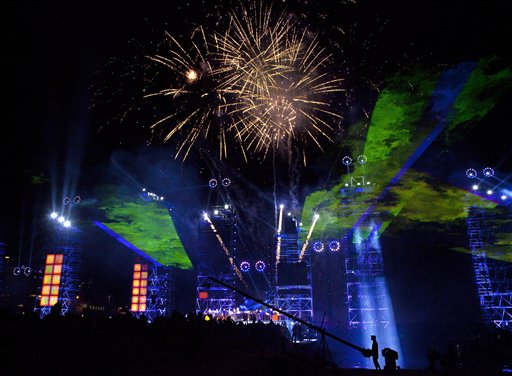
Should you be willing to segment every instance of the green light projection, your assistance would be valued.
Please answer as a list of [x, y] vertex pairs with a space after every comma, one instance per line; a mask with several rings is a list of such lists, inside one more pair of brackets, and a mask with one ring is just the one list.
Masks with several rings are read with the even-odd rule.
[[[341, 143], [338, 147], [345, 150], [350, 148], [352, 156], [363, 154], [369, 159], [365, 165], [354, 164], [349, 174], [343, 165], [339, 167], [339, 179], [329, 188], [313, 192], [306, 197], [302, 215], [304, 234], [308, 233], [313, 213], [320, 214], [311, 238], [325, 240], [339, 238], [350, 230], [367, 210], [371, 210], [366, 221], [360, 227], [368, 226], [373, 218], [378, 218], [381, 235], [395, 218], [400, 218], [400, 226], [412, 226], [424, 223], [446, 224], [455, 222], [464, 223], [470, 205], [486, 205], [493, 208], [495, 204], [465, 190], [438, 180], [420, 171], [409, 169], [394, 186], [387, 185], [436, 125], [434, 119], [422, 118], [441, 72], [416, 70], [405, 76], [395, 77], [379, 95], [373, 110], [364, 146], [349, 142]], [[476, 123], [486, 115], [504, 95], [512, 91], [512, 72], [510, 66], [502, 66], [494, 58], [482, 59], [472, 72], [455, 102], [447, 119], [448, 125], [440, 137], [447, 144], [463, 136], [465, 126]], [[510, 244], [510, 234], [497, 234], [496, 251], [490, 251], [489, 256], [511, 261], [511, 249], [504, 253], [498, 244]], [[363, 175], [371, 185], [365, 186], [364, 194], [347, 193], [345, 186], [355, 182]], [[360, 130], [351, 132], [359, 133], [367, 125], [360, 123], [351, 126]]]
[[123, 188], [109, 185], [105, 185], [96, 188], [96, 196], [100, 203], [98, 208], [104, 217], [101, 221], [107, 227], [144, 252], [162, 265], [175, 267], [183, 269], [192, 269], [192, 264], [187, 254], [167, 208], [160, 203], [152, 200], [147, 201], [140, 197], [134, 195]]

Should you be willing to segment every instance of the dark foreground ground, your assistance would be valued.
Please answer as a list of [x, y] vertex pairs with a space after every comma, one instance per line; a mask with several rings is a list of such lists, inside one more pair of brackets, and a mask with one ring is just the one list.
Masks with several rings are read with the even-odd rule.
[[[349, 376], [384, 375], [417, 376], [430, 375], [488, 376], [512, 374], [504, 371], [507, 355], [512, 359], [512, 346], [510, 340], [504, 342], [509, 349], [486, 349], [494, 353], [496, 360], [472, 367], [456, 366], [444, 367], [437, 363], [435, 371], [425, 369], [417, 370], [400, 369], [393, 372], [386, 370], [340, 368], [331, 361], [329, 347], [321, 346], [322, 342], [294, 343], [288, 339], [280, 325], [259, 323], [243, 324], [230, 321], [206, 321], [201, 317], [176, 313], [168, 318], [158, 318], [151, 323], [128, 316], [108, 318], [94, 318], [68, 315], [64, 316], [50, 315], [43, 318], [27, 315], [11, 315], [2, 311], [0, 318], [0, 328], [2, 347], [0, 354], [0, 375], [39, 375], [58, 376], [62, 375], [149, 376], [172, 375], [242, 376], [291, 375], [344, 375]], [[384, 368], [384, 360], [381, 356], [380, 361]], [[355, 351], [355, 356], [363, 356]]]

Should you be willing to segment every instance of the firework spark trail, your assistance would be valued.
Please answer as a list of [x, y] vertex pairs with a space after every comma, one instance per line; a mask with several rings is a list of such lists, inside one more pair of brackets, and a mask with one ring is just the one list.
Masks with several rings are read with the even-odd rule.
[[300, 253], [299, 257], [299, 261], [302, 261], [303, 257], [304, 256], [308, 246], [310, 238], [313, 232], [315, 225], [319, 218], [319, 216], [316, 212], [314, 215], [312, 224], [310, 228], [307, 236]]
[[222, 238], [219, 234], [216, 228], [213, 223], [209, 217], [205, 212], [202, 217], [209, 223], [210, 227], [214, 233], [229, 261], [236, 275], [237, 275], [241, 282], [243, 282], [246, 287], [247, 289], [248, 287], [247, 283], [245, 280], [241, 272], [235, 263], [233, 257], [229, 251]]

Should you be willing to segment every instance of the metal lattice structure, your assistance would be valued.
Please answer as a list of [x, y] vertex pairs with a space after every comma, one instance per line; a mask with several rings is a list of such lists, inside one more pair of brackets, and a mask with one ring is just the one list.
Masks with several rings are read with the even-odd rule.
[[497, 228], [492, 224], [497, 219], [504, 219], [510, 222], [511, 216], [510, 210], [504, 212], [505, 214], [498, 218], [496, 213], [484, 207], [471, 206], [469, 209], [466, 221], [469, 241], [473, 264], [474, 277], [479, 298], [482, 316], [484, 322], [512, 332], [512, 291], [511, 287], [512, 269], [510, 263], [505, 262], [489, 257], [486, 250], [490, 250], [494, 242], [494, 234]]
[[147, 300], [147, 306], [145, 312], [134, 313], [137, 318], [143, 313], [149, 321], [152, 321], [159, 316], [164, 317], [168, 317], [174, 308], [175, 272], [172, 267], [156, 266], [151, 266], [148, 279]]
[[348, 321], [349, 327], [354, 328], [362, 327], [364, 329], [377, 326], [386, 327], [389, 325], [387, 299], [385, 284], [383, 261], [381, 252], [371, 247], [370, 240], [368, 239], [363, 241], [352, 253], [351, 257], [346, 258], [345, 263], [345, 271], [347, 280], [346, 285], [346, 294], [348, 310]]
[[[209, 313], [218, 316], [230, 315], [236, 308], [235, 294], [232, 290], [222, 286], [212, 285], [205, 280], [209, 277], [205, 275], [198, 275], [197, 295], [196, 304], [196, 313]], [[233, 273], [224, 274], [220, 273], [214, 278], [221, 277], [218, 279], [229, 285], [233, 285]]]
[[196, 314], [208, 313], [221, 316], [228, 315], [236, 309], [236, 297], [234, 292], [227, 288], [220, 286], [213, 286], [205, 281], [209, 276], [214, 277], [229, 285], [235, 285], [235, 276], [226, 251], [230, 252], [231, 257], [235, 251], [234, 246], [235, 228], [236, 217], [231, 207], [219, 206], [212, 206], [209, 211], [211, 214], [211, 224], [204, 220], [199, 223], [199, 259], [197, 281]]
[[[310, 323], [313, 323], [313, 299], [311, 277], [311, 256], [308, 249], [300, 262], [299, 257], [300, 250], [299, 245], [299, 229], [295, 219], [288, 217], [286, 220], [283, 233], [279, 234], [281, 245], [281, 256], [277, 269], [274, 304], [277, 308], [303, 320]], [[294, 322], [291, 319], [285, 316], [280, 316], [280, 321], [283, 321], [290, 330]]]
[[[75, 228], [66, 228], [55, 224], [54, 229], [50, 229], [48, 236], [49, 238], [47, 246], [43, 256], [50, 254], [63, 254], [63, 262], [58, 301], [60, 304], [60, 315], [64, 315], [75, 310], [76, 306], [76, 299], [79, 294], [79, 278], [82, 248], [82, 241], [80, 231]], [[49, 306], [39, 306], [40, 300], [39, 299], [41, 292], [41, 285], [39, 285], [36, 297], [35, 307], [34, 311], [39, 313], [41, 318], [50, 313], [52, 308]]]

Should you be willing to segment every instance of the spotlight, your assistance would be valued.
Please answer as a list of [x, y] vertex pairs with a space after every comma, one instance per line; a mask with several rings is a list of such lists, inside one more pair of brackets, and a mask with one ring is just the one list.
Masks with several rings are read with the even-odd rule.
[[228, 187], [231, 183], [231, 180], [229, 178], [226, 178], [222, 179], [222, 184], [224, 187]]
[[203, 218], [204, 220], [208, 220], [209, 218], [208, 214], [205, 212], [203, 212]]
[[219, 211], [218, 210], [214, 210], [214, 215], [218, 215], [219, 213]]
[[367, 157], [363, 155], [359, 155], [357, 158], [358, 163], [362, 165], [363, 165], [367, 163]]
[[488, 167], [487, 167], [483, 169], [483, 175], [486, 177], [492, 177], [494, 174], [494, 170], [492, 168]]
[[63, 216], [59, 216], [58, 218], [58, 222], [61, 223], [62, 223], [66, 220], [65, 219]]
[[73, 199], [73, 203], [77, 205], [81, 202], [81, 197], [77, 195], [77, 197], [76, 195]]
[[322, 242], [319, 241], [315, 241], [313, 245], [313, 250], [318, 253], [322, 252], [324, 250], [324, 246]]
[[210, 188], [214, 188], [217, 187], [218, 183], [216, 179], [210, 179], [208, 184]]
[[52, 212], [50, 215], [50, 218], [53, 219], [57, 219], [58, 215], [56, 212]]
[[348, 156], [346, 156], [342, 158], [342, 163], [347, 166], [351, 165], [352, 163], [352, 158]]
[[490, 195], [492, 195], [493, 191], [489, 189], [488, 191], [487, 189], [487, 194]]
[[471, 179], [471, 178], [475, 178], [477, 177], [477, 173], [475, 169], [471, 168], [470, 168], [466, 170], [466, 176]]
[[63, 202], [64, 205], [69, 205], [71, 201], [72, 200], [68, 197], [64, 197]]
[[240, 266], [240, 270], [243, 272], [248, 272], [250, 270], [250, 266], [249, 262], [245, 261], [241, 262]]
[[255, 263], [255, 267], [258, 272], [263, 272], [266, 266], [266, 264], [262, 261], [260, 260]]
[[63, 227], [69, 228], [71, 226], [71, 222], [69, 220], [65, 220], [63, 224], [65, 226]]
[[507, 196], [506, 195], [502, 195], [501, 198], [502, 200], [506, 200]]
[[330, 251], [335, 252], [339, 251], [340, 249], [340, 243], [338, 241], [334, 240], [329, 243], [329, 247]]
[[472, 188], [474, 191], [478, 190], [479, 186], [478, 188], [478, 185], [473, 185]]

